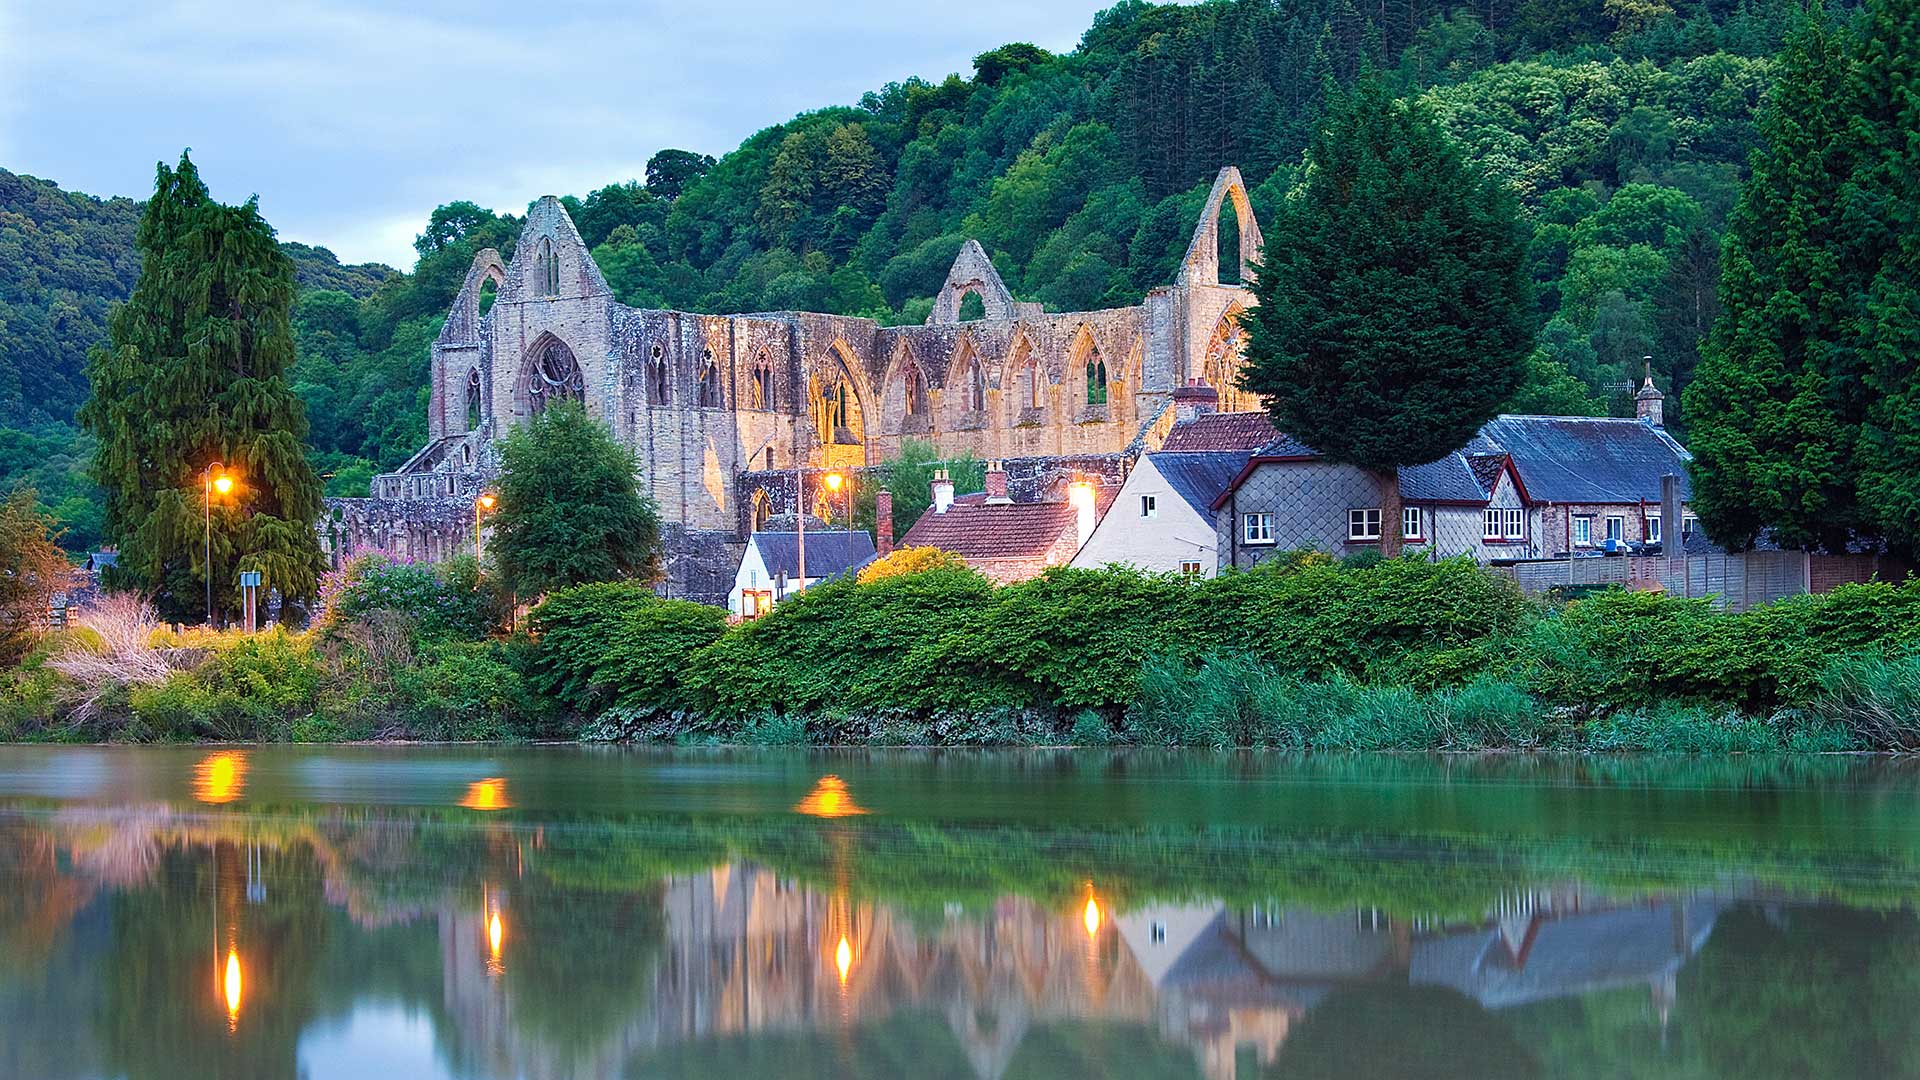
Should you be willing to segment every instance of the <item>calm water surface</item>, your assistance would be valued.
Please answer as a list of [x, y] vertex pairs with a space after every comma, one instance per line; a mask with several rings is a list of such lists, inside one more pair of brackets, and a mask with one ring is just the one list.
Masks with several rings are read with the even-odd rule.
[[943, 1077], [1920, 1076], [1920, 767], [1877, 759], [1583, 760], [1320, 758], [1081, 752], [616, 751], [575, 748], [0, 748], [0, 1077], [71, 1078]]

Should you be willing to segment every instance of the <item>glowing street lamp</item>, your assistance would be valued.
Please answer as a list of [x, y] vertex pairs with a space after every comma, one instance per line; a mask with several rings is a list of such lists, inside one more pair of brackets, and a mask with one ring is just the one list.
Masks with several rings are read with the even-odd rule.
[[497, 498], [492, 492], [483, 492], [476, 498], [474, 514], [476, 563], [482, 559], [481, 535], [481, 519], [483, 513], [492, 511], [497, 503]]
[[210, 628], [214, 618], [212, 581], [213, 575], [211, 552], [211, 504], [216, 494], [223, 497], [230, 495], [237, 484], [220, 461], [214, 460], [203, 471], [203, 522], [205, 534], [206, 617]]
[[831, 493], [838, 494], [844, 485], [847, 491], [846, 504], [846, 527], [850, 537], [853, 527], [853, 517], [851, 501], [853, 493], [850, 478], [837, 472], [827, 474], [825, 481]]

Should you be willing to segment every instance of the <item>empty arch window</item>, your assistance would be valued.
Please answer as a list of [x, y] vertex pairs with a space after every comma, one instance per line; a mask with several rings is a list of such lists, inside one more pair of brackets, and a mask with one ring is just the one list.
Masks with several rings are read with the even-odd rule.
[[1097, 347], [1088, 354], [1085, 368], [1086, 388], [1086, 404], [1091, 405], [1102, 405], [1108, 402], [1108, 376], [1106, 367]]
[[647, 387], [647, 400], [650, 405], [664, 406], [670, 403], [670, 372], [665, 359], [663, 347], [656, 343], [651, 350], [646, 379]]
[[774, 374], [771, 359], [763, 353], [756, 359], [749, 391], [752, 398], [750, 404], [752, 408], [763, 410], [771, 410], [776, 407]]
[[903, 374], [904, 386], [903, 394], [906, 414], [910, 416], [925, 416], [928, 409], [928, 401], [924, 377], [916, 365], [908, 363]]
[[480, 374], [476, 368], [470, 370], [466, 384], [465, 412], [466, 416], [466, 430], [471, 431], [476, 430], [480, 426], [482, 406], [481, 397], [481, 381]]
[[550, 238], [542, 238], [540, 245], [538, 262], [539, 282], [539, 294], [545, 296], [557, 296], [559, 291], [559, 270], [555, 253]]
[[706, 348], [703, 352], [703, 364], [698, 386], [698, 406], [704, 408], [720, 408], [725, 406], [721, 383], [721, 376], [711, 350]]
[[564, 399], [579, 401], [584, 400], [584, 378], [572, 351], [563, 343], [555, 339], [550, 339], [535, 358], [527, 378], [527, 399], [532, 413], [537, 415], [554, 401]]

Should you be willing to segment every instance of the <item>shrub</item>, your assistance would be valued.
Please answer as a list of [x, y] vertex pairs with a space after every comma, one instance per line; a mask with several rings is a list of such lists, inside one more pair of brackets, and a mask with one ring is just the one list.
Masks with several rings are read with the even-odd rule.
[[1491, 676], [1482, 676], [1463, 686], [1434, 693], [1427, 702], [1436, 727], [1445, 734], [1445, 744], [1452, 749], [1476, 749], [1487, 748], [1518, 749], [1535, 748], [1545, 744], [1548, 726], [1542, 705], [1519, 686]]
[[962, 569], [966, 563], [958, 556], [938, 548], [917, 546], [899, 548], [870, 563], [858, 572], [857, 579], [860, 583], [867, 583], [887, 577], [939, 569]]
[[1834, 659], [1819, 676], [1819, 690], [1808, 709], [1811, 718], [1838, 726], [1857, 735], [1862, 742], [1876, 748], [1903, 751], [1920, 750], [1920, 652], [1892, 659], [1869, 656], [1848, 656]]
[[376, 553], [353, 560], [343, 571], [343, 580], [336, 588], [331, 585], [324, 623], [332, 629], [364, 618], [374, 611], [399, 611], [409, 618], [421, 643], [448, 640], [479, 640], [504, 624], [508, 607], [506, 599], [491, 583], [481, 577], [476, 560], [463, 556], [435, 566], [396, 562]]
[[659, 602], [651, 588], [637, 581], [589, 583], [553, 592], [529, 613], [527, 626], [540, 645], [529, 672], [532, 685], [575, 710], [588, 711], [608, 703], [595, 689], [594, 676], [623, 626], [646, 606]]
[[1599, 752], [1618, 751], [1640, 751], [1660, 753], [1775, 753], [1785, 748], [1783, 736], [1765, 721], [1746, 716], [1726, 708], [1664, 702], [1652, 707], [1621, 710], [1588, 723], [1581, 734], [1585, 749]]
[[495, 646], [487, 645], [457, 645], [444, 648], [428, 663], [409, 672], [397, 686], [402, 720], [409, 734], [417, 738], [457, 741], [522, 738], [539, 734], [547, 709]]

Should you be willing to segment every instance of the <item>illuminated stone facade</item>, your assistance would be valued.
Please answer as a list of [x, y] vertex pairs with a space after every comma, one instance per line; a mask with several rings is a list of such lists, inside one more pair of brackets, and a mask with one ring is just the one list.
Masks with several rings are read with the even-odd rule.
[[[418, 560], [471, 549], [471, 502], [497, 472], [496, 440], [558, 396], [576, 397], [638, 455], [642, 484], [660, 507], [666, 540], [666, 593], [711, 602], [725, 598], [741, 545], [757, 516], [792, 511], [798, 462], [811, 497], [813, 469], [872, 467], [895, 455], [908, 437], [927, 440], [946, 452], [1007, 461], [1010, 475], [1047, 475], [1063, 460], [1103, 478], [1115, 476], [1170, 427], [1172, 390], [1202, 378], [1234, 402], [1242, 336], [1235, 320], [1253, 299], [1247, 287], [1220, 282], [1218, 222], [1224, 210], [1237, 215], [1241, 282], [1246, 281], [1261, 240], [1237, 169], [1221, 170], [1174, 283], [1151, 291], [1140, 306], [1059, 314], [1014, 300], [980, 245], [964, 244], [924, 326], [886, 327], [867, 319], [801, 312], [713, 315], [631, 308], [618, 303], [558, 199], [546, 196], [531, 208], [512, 262], [487, 249], [476, 257], [432, 351], [429, 443], [397, 472], [376, 477], [369, 499], [336, 499], [320, 531], [336, 557], [363, 546]], [[978, 297], [985, 317], [962, 321], [967, 296]]]

